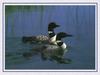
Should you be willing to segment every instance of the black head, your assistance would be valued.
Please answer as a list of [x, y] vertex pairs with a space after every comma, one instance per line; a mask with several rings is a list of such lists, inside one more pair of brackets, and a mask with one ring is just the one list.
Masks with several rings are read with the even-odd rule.
[[73, 36], [64, 32], [61, 32], [57, 34], [57, 38], [55, 39], [60, 40], [63, 38], [67, 37], [71, 37]]
[[48, 29], [50, 29], [51, 30], [57, 27], [59, 27], [59, 25], [55, 24], [57, 23], [52, 22], [50, 24], [49, 22]]

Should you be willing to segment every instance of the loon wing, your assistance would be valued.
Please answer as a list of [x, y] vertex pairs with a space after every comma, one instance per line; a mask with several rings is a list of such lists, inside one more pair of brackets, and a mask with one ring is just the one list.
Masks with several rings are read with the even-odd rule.
[[22, 42], [25, 43], [48, 43], [49, 41], [49, 37], [45, 35], [39, 35], [37, 36], [23, 36], [22, 38]]

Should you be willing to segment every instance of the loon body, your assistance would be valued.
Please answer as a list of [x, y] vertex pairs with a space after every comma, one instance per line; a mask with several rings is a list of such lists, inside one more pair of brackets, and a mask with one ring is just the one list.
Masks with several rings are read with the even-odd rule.
[[33, 36], [29, 37], [23, 37], [22, 39], [24, 43], [28, 42], [32, 42], [30, 43], [35, 42], [45, 42], [49, 43], [47, 42], [54, 44], [55, 44], [56, 38], [56, 34], [54, 33], [54, 29], [58, 27], [59, 27], [59, 25], [55, 25], [57, 24], [53, 22], [49, 24], [48, 27], [48, 36], [44, 35]]

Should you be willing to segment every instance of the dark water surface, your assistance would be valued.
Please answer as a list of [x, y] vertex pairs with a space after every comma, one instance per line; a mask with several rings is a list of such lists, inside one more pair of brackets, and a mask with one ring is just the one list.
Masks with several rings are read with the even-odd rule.
[[5, 51], [6, 55], [5, 59], [6, 57], [5, 61], [6, 65], [5, 64], [6, 69], [94, 69], [95, 65], [94, 59], [95, 61], [94, 52], [94, 48], [90, 46], [87, 45], [89, 45], [87, 42], [87, 44], [83, 41], [81, 41], [81, 43], [77, 41], [76, 45], [73, 46], [69, 48], [69, 49], [68, 53], [65, 54], [65, 58], [71, 59], [73, 61], [69, 64], [61, 64], [48, 60], [45, 61], [41, 59], [41, 55], [39, 54], [34, 54], [31, 58], [27, 58], [29, 59], [23, 57], [22, 54], [25, 52], [29, 52], [34, 46], [34, 44], [30, 45], [31, 44], [25, 44], [21, 42], [21, 38], [8, 38], [10, 39], [6, 39], [6, 49]]

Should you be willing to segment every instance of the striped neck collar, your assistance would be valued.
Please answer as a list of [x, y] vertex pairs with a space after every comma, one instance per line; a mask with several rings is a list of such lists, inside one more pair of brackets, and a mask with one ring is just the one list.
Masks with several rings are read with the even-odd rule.
[[57, 43], [62, 42], [61, 40], [58, 40], [56, 41]]

